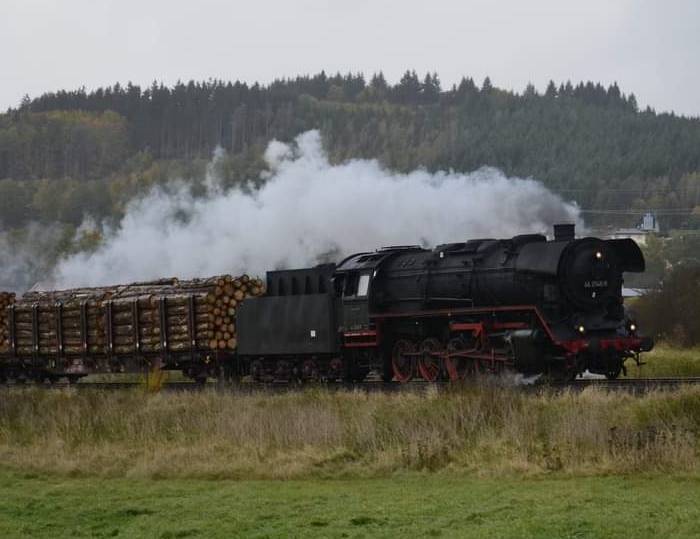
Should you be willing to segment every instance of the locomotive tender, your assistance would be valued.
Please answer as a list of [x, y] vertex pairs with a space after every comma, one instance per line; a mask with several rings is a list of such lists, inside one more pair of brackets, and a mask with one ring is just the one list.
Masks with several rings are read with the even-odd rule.
[[512, 370], [526, 374], [544, 373], [554, 379], [570, 379], [586, 370], [615, 379], [625, 368], [625, 361], [631, 357], [639, 364], [640, 353], [652, 349], [652, 339], [639, 336], [635, 323], [626, 315], [622, 298], [623, 273], [644, 271], [644, 257], [632, 239], [604, 240], [591, 237], [576, 239], [574, 225], [555, 225], [553, 241], [540, 234], [519, 235], [510, 239], [477, 239], [425, 249], [417, 246], [400, 246], [352, 255], [341, 262], [305, 269], [267, 272], [267, 295], [244, 302], [238, 313], [239, 345], [234, 374], [264, 381], [364, 379], [370, 371], [380, 372], [383, 379], [404, 382], [414, 379], [459, 381], [479, 373]]

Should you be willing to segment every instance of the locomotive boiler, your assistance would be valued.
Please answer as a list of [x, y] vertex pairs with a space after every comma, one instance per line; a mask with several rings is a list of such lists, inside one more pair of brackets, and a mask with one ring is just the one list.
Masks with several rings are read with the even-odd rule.
[[508, 369], [527, 374], [544, 374], [556, 379], [569, 379], [586, 370], [615, 378], [625, 369], [625, 362], [652, 348], [652, 340], [639, 336], [635, 322], [627, 318], [622, 299], [623, 273], [644, 271], [644, 258], [638, 246], [631, 239], [605, 240], [589, 237], [576, 239], [573, 225], [557, 225], [550, 241], [543, 235], [531, 234], [505, 239], [476, 239], [427, 249], [416, 246], [391, 247], [350, 256], [338, 264], [298, 270], [268, 272], [266, 297], [256, 298], [243, 305], [239, 314], [240, 343], [236, 371], [258, 380], [337, 379], [361, 380], [371, 371], [378, 371], [385, 380], [409, 381], [414, 378], [461, 380], [482, 372], [498, 373]]

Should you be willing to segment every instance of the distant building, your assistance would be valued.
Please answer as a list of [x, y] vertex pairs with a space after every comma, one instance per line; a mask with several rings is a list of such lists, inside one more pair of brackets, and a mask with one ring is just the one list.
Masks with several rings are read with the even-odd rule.
[[650, 212], [644, 214], [639, 225], [633, 228], [621, 228], [614, 231], [607, 236], [611, 239], [618, 239], [631, 238], [641, 245], [645, 245], [648, 235], [653, 233], [657, 234], [660, 230], [658, 221], [654, 213]]
[[635, 298], [643, 296], [644, 294], [648, 292], [648, 289], [642, 288], [632, 288], [622, 287], [622, 294], [623, 298]]
[[654, 213], [648, 212], [643, 215], [642, 221], [638, 228], [643, 231], [657, 233], [659, 233], [660, 230], [658, 222]]

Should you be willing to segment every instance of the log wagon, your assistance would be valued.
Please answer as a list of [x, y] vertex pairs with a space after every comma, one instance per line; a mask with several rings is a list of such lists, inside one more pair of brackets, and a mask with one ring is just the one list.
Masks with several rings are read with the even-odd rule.
[[211, 278], [185, 281], [170, 279], [116, 286], [27, 293], [18, 300], [13, 294], [0, 294], [0, 379], [52, 381], [65, 376], [72, 382], [90, 373], [131, 372], [155, 367], [182, 370], [185, 375], [200, 381], [208, 376], [217, 375], [226, 366], [232, 364], [237, 345], [236, 311], [246, 298], [262, 295], [265, 289], [261, 280], [246, 276], [223, 275]]

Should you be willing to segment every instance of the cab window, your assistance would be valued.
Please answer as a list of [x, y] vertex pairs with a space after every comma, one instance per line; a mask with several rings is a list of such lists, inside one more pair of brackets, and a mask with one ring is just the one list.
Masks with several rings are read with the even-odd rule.
[[338, 276], [333, 278], [333, 286], [336, 297], [342, 297], [344, 289], [345, 281], [345, 280], [343, 276]]
[[357, 290], [357, 297], [366, 297], [368, 293], [370, 278], [370, 274], [362, 274], [359, 279]]
[[356, 295], [357, 288], [358, 282], [358, 276], [356, 273], [352, 273], [347, 275], [345, 280], [344, 297], [351, 297]]

